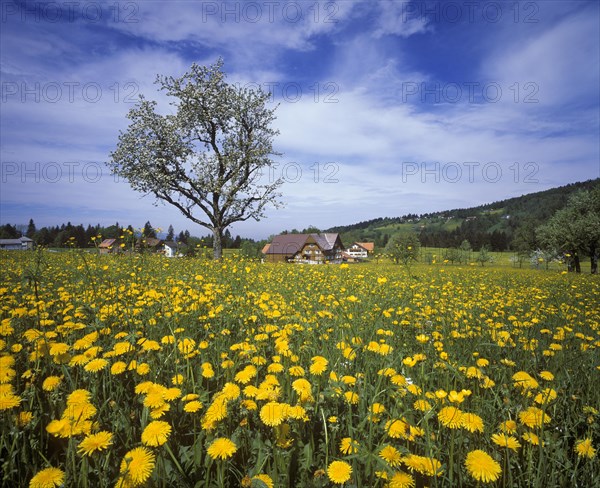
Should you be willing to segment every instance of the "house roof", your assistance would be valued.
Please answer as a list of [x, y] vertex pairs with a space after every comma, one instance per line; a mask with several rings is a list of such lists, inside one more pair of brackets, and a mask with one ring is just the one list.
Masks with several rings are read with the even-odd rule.
[[353, 244], [356, 244], [363, 248], [369, 252], [372, 252], [374, 249], [374, 242], [356, 242]]
[[267, 254], [278, 254], [293, 255], [301, 250], [309, 236], [309, 234], [283, 234], [274, 237], [266, 253]]
[[176, 242], [170, 241], [166, 241], [165, 240], [164, 245], [169, 247], [174, 250], [178, 250], [177, 249], [178, 246]]
[[10, 239], [0, 239], [0, 244], [3, 245], [16, 245], [28, 242], [33, 242], [33, 240], [27, 237], [20, 237], [22, 238]]
[[99, 247], [102, 248], [106, 248], [110, 247], [114, 245], [116, 241], [116, 239], [105, 239], [100, 243]]
[[269, 247], [263, 248], [263, 253], [268, 254], [278, 254], [293, 255], [300, 251], [309, 240], [315, 242], [322, 251], [328, 251], [334, 248], [335, 244], [339, 239], [339, 233], [327, 233], [319, 234], [314, 233], [310, 234], [286, 234], [275, 236]]
[[145, 239], [145, 245], [148, 247], [156, 247], [162, 244], [163, 242], [161, 239], [149, 237]]

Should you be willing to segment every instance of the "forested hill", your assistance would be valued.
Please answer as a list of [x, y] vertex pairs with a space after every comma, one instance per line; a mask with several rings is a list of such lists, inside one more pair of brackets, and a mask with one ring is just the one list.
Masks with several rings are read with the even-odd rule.
[[343, 243], [367, 241], [374, 241], [377, 248], [382, 249], [393, 234], [416, 231], [423, 246], [434, 247], [458, 247], [466, 238], [475, 250], [484, 245], [491, 249], [500, 251], [536, 248], [535, 228], [543, 224], [558, 210], [564, 207], [572, 194], [580, 190], [588, 190], [600, 184], [599, 178], [504, 200], [475, 207], [449, 210], [419, 215], [409, 214], [398, 217], [384, 217], [345, 226], [333, 227], [325, 231], [342, 233]]

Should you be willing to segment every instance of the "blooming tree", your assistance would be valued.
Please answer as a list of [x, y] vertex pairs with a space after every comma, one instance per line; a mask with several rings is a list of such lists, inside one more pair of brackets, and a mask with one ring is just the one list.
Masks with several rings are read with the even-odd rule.
[[213, 248], [215, 260], [222, 256], [222, 240], [225, 229], [233, 223], [264, 217], [264, 210], [270, 204], [280, 206], [278, 188], [282, 183], [281, 179], [265, 183], [261, 181], [261, 174], [274, 163], [273, 139], [279, 132], [270, 127], [275, 119], [274, 108], [266, 107], [270, 96], [262, 90], [250, 90], [227, 83], [222, 69], [223, 63], [220, 58], [214, 65], [206, 67], [193, 64], [188, 72], [179, 78], [158, 76], [156, 82], [170, 97], [174, 97], [175, 114], [162, 115], [156, 112], [156, 102], [147, 100], [142, 96], [128, 114], [130, 123], [126, 131], [120, 133], [117, 147], [108, 163], [112, 173], [126, 179], [135, 190], [155, 197], [157, 202], [166, 202], [176, 207], [189, 219], [213, 232]]

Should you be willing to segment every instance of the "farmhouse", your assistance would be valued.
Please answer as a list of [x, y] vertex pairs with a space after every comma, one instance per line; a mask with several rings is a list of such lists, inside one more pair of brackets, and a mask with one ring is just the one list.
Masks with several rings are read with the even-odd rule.
[[337, 263], [342, 263], [342, 255], [344, 248], [339, 234], [335, 233], [327, 233], [319, 234], [313, 233], [311, 234], [285, 234], [274, 237], [272, 242], [262, 250], [266, 261], [271, 262], [290, 262], [310, 264]]
[[34, 245], [34, 241], [27, 237], [23, 237], [16, 239], [0, 239], [0, 250], [29, 250], [33, 249]]
[[344, 258], [349, 261], [354, 261], [368, 258], [370, 254], [372, 254], [374, 250], [374, 242], [355, 242], [348, 248], [344, 252]]
[[100, 254], [107, 254], [114, 253], [119, 251], [119, 244], [117, 239], [111, 238], [107, 238], [102, 241], [98, 246]]
[[163, 245], [164, 245], [164, 247], [163, 251], [165, 256], [171, 258], [171, 257], [175, 257], [177, 256], [178, 246], [176, 242], [170, 241], [165, 241]]
[[160, 239], [151, 237], [139, 237], [135, 245], [135, 250], [139, 252], [142, 251], [159, 252], [164, 250], [164, 241]]

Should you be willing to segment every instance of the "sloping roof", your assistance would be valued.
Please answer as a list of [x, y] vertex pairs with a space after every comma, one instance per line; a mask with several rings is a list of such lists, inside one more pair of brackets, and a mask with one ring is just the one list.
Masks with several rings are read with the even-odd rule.
[[166, 241], [165, 240], [164, 245], [169, 247], [174, 250], [178, 250], [177, 249], [178, 246], [176, 242], [170, 241]]
[[319, 246], [322, 250], [327, 251], [332, 250], [339, 235], [338, 233], [337, 233], [325, 233], [321, 234], [310, 234], [315, 240]]
[[144, 244], [148, 247], [156, 247], [160, 245], [162, 245], [163, 241], [160, 239], [150, 237], [145, 239], [145, 243]]
[[339, 233], [326, 233], [320, 234], [313, 233], [309, 234], [286, 234], [275, 236], [269, 247], [263, 248], [263, 254], [278, 254], [293, 255], [300, 251], [309, 239], [312, 239], [319, 247], [323, 251], [329, 251], [333, 249], [339, 237]]
[[99, 246], [101, 248], [106, 248], [110, 247], [114, 245], [116, 241], [116, 239], [104, 239]]
[[278, 254], [293, 255], [301, 250], [309, 236], [309, 234], [282, 234], [274, 237], [269, 247], [266, 252], [266, 254]]
[[362, 247], [369, 252], [375, 251], [374, 250], [374, 242], [356, 242], [354, 243]]
[[33, 240], [27, 237], [19, 237], [21, 238], [11, 239], [0, 239], [0, 244], [5, 245], [16, 245], [24, 243], [33, 242]]

